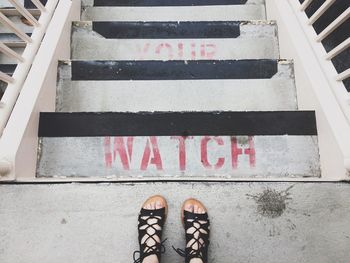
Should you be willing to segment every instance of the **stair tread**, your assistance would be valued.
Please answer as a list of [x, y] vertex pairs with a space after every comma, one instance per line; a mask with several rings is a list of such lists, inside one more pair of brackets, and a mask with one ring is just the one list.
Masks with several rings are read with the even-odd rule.
[[[320, 177], [315, 112], [293, 111], [293, 112], [184, 112], [118, 113], [114, 112], [96, 113], [41, 113], [39, 126], [40, 154], [37, 173], [38, 177], [100, 177], [123, 178], [128, 181], [135, 177], [157, 180], [161, 178], [180, 178], [184, 180], [193, 180], [193, 178], [213, 179], [224, 178], [255, 178]], [[180, 138], [184, 139], [184, 148], [179, 148]], [[117, 147], [122, 157], [121, 162], [117, 157]], [[147, 148], [151, 142], [152, 148], [147, 156]], [[154, 156], [149, 164], [151, 151]], [[180, 157], [180, 150], [186, 157]], [[216, 169], [213, 167], [217, 159]], [[124, 148], [124, 154], [120, 152]]]
[[[276, 23], [271, 21], [252, 22], [238, 21], [224, 21], [212, 22], [201, 21], [197, 22], [77, 22], [73, 24], [72, 39], [72, 59], [88, 59], [92, 60], [96, 59], [135, 60], [171, 60], [182, 59], [186, 60], [217, 59], [239, 59], [256, 58], [275, 59], [279, 58], [277, 31]], [[216, 30], [223, 25], [226, 29], [224, 30]], [[258, 39], [260, 45], [255, 45]], [[189, 30], [187, 27], [188, 23], [190, 26]]]
[[[79, 111], [126, 111], [130, 112], [147, 111], [234, 111], [250, 110], [252, 111], [263, 110], [297, 110], [297, 105], [296, 92], [293, 78], [276, 78], [278, 79], [258, 80], [193, 80], [161, 81], [117, 81], [80, 81], [60, 80], [57, 92], [56, 111]], [[253, 98], [250, 94], [254, 94]]]
[[168, 179], [172, 180], [176, 179], [189, 181], [198, 180], [213, 180], [243, 178], [247, 180], [256, 180], [260, 178], [297, 178], [320, 177], [320, 166], [317, 140], [317, 136], [291, 135], [275, 135], [271, 136], [261, 135], [247, 136], [166, 136], [122, 136], [115, 137], [111, 136], [83, 137], [42, 137], [40, 141], [40, 152], [37, 171], [37, 177], [108, 178], [116, 180], [132, 181], [136, 178], [155, 181]]
[[213, 1], [205, 0], [207, 1], [199, 0], [178, 0], [174, 1], [170, 0], [121, 0], [117, 1], [113, 0], [95, 0], [93, 5], [96, 6], [201, 6], [224, 5], [233, 5], [256, 4], [261, 4], [265, 3], [261, 0], [217, 0]]
[[230, 6], [209, 6], [165, 7], [85, 7], [82, 13], [82, 20], [91, 21], [221, 21], [244, 20], [261, 20], [266, 19], [265, 6], [263, 5], [232, 5]]

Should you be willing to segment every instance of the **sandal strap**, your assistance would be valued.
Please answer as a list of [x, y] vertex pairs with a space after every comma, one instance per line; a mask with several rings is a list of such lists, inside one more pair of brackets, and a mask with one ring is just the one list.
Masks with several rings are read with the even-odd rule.
[[[162, 230], [164, 225], [165, 217], [165, 208], [150, 210], [142, 208], [139, 215], [138, 220], [139, 242], [140, 247], [140, 251], [135, 251], [133, 256], [134, 260], [134, 263], [142, 262], [143, 259], [151, 255], [156, 255], [160, 263], [161, 254], [165, 252], [165, 248], [163, 244], [166, 241], [160, 242], [162, 235]], [[154, 245], [152, 246], [147, 245], [147, 242], [151, 239], [154, 241]], [[152, 229], [153, 234], [149, 234], [148, 231]], [[136, 255], [139, 253], [139, 259]], [[156, 237], [160, 238], [157, 241]], [[151, 223], [150, 221], [155, 221]]]
[[[206, 263], [208, 258], [209, 235], [210, 231], [210, 222], [208, 218], [208, 213], [202, 214], [197, 214], [184, 210], [184, 220], [186, 236], [186, 246], [185, 250], [173, 247], [173, 248], [180, 256], [185, 257], [185, 262], [189, 263], [191, 259], [198, 258], [202, 259], [203, 262]], [[190, 228], [194, 228], [194, 230], [191, 234], [187, 233]], [[192, 247], [197, 244], [198, 249], [193, 249]], [[196, 233], [198, 233], [198, 238], [194, 238]]]

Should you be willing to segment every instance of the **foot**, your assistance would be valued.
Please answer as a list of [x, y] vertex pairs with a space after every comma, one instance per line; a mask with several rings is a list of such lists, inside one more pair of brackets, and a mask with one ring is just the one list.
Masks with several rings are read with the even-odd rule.
[[140, 212], [139, 217], [138, 229], [139, 233], [140, 258], [136, 260], [134, 255], [134, 262], [151, 263], [160, 263], [160, 256], [162, 252], [162, 245], [161, 241], [162, 233], [163, 226], [166, 218], [167, 212], [167, 204], [165, 199], [161, 196], [152, 196], [144, 203]]
[[184, 202], [182, 212], [182, 222], [184, 223], [186, 235], [186, 245], [185, 254], [186, 262], [193, 263], [206, 263], [207, 261], [208, 248], [209, 244], [210, 223], [208, 217], [207, 210], [203, 204], [199, 201], [195, 199], [189, 199]]

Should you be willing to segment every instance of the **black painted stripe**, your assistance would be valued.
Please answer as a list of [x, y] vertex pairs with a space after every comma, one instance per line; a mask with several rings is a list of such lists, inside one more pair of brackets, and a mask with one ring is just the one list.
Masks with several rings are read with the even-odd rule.
[[17, 64], [0, 64], [0, 71], [4, 73], [8, 74], [12, 76], [17, 66]]
[[219, 22], [213, 21], [215, 22], [93, 22], [93, 30], [108, 39], [118, 38], [125, 39], [171, 39], [180, 38], [184, 39], [189, 38], [237, 38], [240, 34], [240, 23], [233, 21], [225, 22], [227, 21]]
[[[24, 0], [24, 7], [30, 9], [37, 9], [37, 7], [33, 4], [31, 0]], [[46, 5], [47, 1], [48, 0], [40, 0], [40, 2], [44, 5]]]
[[99, 113], [41, 113], [40, 117], [39, 134], [40, 137], [82, 137], [105, 136], [186, 136], [190, 135], [197, 136], [212, 135], [210, 136], [239, 135], [317, 135], [315, 116], [313, 111], [286, 111], [284, 112], [156, 112], [122, 113], [109, 112]]
[[94, 0], [94, 6], [199, 6], [220, 5], [240, 5], [245, 4], [248, 0]]
[[149, 80], [204, 79], [269, 79], [277, 73], [278, 68], [278, 64], [276, 60], [222, 60], [218, 61], [208, 60], [201, 60], [199, 61], [72, 61], [71, 69], [72, 71], [72, 80]]

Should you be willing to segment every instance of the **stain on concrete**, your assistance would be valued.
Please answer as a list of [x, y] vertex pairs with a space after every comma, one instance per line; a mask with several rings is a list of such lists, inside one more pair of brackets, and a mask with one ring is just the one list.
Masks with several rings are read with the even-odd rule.
[[283, 215], [287, 207], [287, 200], [291, 200], [290, 195], [288, 191], [294, 186], [292, 186], [290, 187], [284, 191], [280, 192], [274, 189], [268, 188], [266, 189], [261, 193], [257, 195], [247, 195], [253, 198], [256, 202], [257, 206], [257, 210], [258, 214], [268, 218], [277, 218]]
[[67, 224], [67, 221], [64, 217], [61, 221], [61, 224]]

